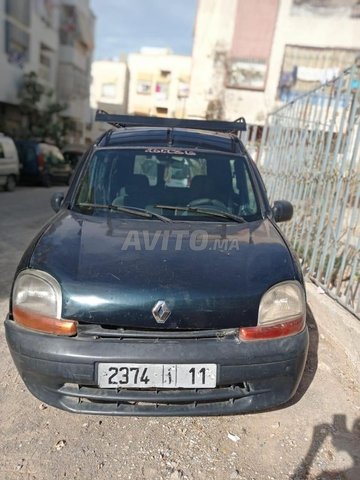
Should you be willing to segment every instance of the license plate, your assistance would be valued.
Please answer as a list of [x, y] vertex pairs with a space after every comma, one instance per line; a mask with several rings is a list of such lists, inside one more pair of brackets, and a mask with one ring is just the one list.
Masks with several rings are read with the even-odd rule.
[[154, 364], [98, 363], [98, 384], [100, 388], [158, 388], [216, 388], [217, 364]]

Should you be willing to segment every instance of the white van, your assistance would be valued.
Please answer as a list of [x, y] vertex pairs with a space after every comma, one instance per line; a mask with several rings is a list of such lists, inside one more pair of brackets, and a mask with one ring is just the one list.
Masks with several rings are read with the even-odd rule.
[[0, 133], [0, 187], [4, 187], [6, 191], [12, 191], [15, 189], [19, 176], [19, 160], [17, 150], [14, 143], [12, 139]]

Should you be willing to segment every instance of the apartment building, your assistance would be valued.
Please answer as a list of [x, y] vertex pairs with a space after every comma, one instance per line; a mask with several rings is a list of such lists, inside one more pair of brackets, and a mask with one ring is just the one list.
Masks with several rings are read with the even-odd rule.
[[91, 72], [92, 54], [94, 46], [94, 28], [95, 18], [89, 6], [89, 0], [61, 0], [60, 7], [59, 42], [59, 58], [57, 78], [57, 87], [58, 99], [68, 105], [68, 109], [64, 114], [74, 120], [76, 126], [73, 138], [69, 138], [69, 142], [78, 143], [85, 140], [91, 141], [91, 123], [90, 94]]
[[342, 70], [351, 65], [360, 56], [360, 0], [251, 0], [227, 0], [225, 9], [223, 0], [199, 0], [195, 27], [190, 95], [187, 105], [188, 117], [207, 118], [222, 117], [230, 120], [244, 115], [249, 123], [262, 125], [268, 113], [276, 107], [333, 78]]
[[[129, 76], [127, 62], [114, 59], [112, 60], [101, 60], [92, 62], [91, 72], [92, 82], [90, 92], [90, 103], [93, 110], [101, 109], [109, 113], [126, 114], [127, 110], [128, 94]], [[108, 125], [101, 123], [94, 123], [91, 137], [95, 138], [108, 129]]]
[[186, 104], [189, 94], [191, 63], [191, 57], [178, 55], [174, 55], [169, 49], [153, 48], [142, 48], [139, 53], [131, 53], [128, 57], [129, 79], [128, 110], [128, 114], [149, 115], [182, 118], [185, 116]]
[[67, 103], [68, 109], [64, 114], [75, 122], [76, 127], [69, 141], [74, 142], [84, 141], [87, 134], [87, 125], [90, 120], [89, 96], [90, 70], [93, 45], [94, 17], [89, 6], [89, 0], [39, 0], [35, 1], [13, 0], [0, 0], [0, 31], [5, 33], [0, 36], [0, 120], [1, 128], [10, 133], [15, 130], [21, 121], [18, 105], [17, 94], [24, 74], [33, 71], [37, 73], [40, 80], [45, 86], [54, 90], [56, 100]]

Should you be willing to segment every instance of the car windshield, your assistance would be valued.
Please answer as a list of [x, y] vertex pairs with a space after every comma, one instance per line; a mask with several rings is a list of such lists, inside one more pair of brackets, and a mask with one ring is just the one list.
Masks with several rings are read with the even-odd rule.
[[[105, 148], [96, 150], [90, 160], [76, 193], [75, 208], [82, 208], [84, 204], [142, 208], [175, 220], [198, 220], [201, 216], [208, 221], [236, 221], [236, 215], [242, 220], [250, 221], [260, 219], [260, 210], [245, 158], [240, 155], [160, 147], [162, 148]], [[121, 213], [121, 210], [110, 209], [110, 211]], [[219, 211], [228, 214], [220, 216]]]

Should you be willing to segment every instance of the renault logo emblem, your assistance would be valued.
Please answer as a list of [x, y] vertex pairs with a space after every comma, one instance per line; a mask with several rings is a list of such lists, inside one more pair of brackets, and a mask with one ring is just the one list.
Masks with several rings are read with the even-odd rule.
[[166, 322], [166, 321], [169, 317], [171, 313], [171, 312], [167, 305], [165, 301], [159, 300], [154, 306], [152, 310], [152, 313], [157, 323], [162, 324]]

